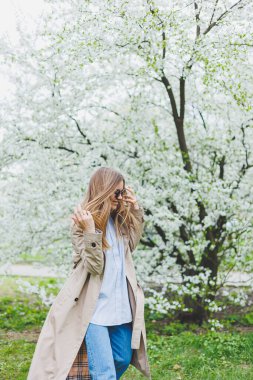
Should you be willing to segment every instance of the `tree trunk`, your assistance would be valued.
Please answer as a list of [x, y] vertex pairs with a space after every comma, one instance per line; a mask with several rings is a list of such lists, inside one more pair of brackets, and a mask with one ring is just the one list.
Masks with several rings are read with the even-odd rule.
[[204, 303], [200, 296], [198, 296], [194, 299], [189, 295], [185, 295], [184, 297], [184, 301], [185, 307], [189, 308], [191, 310], [187, 311], [179, 311], [178, 316], [179, 319], [181, 323], [196, 323], [200, 326], [202, 325], [204, 321], [206, 321], [210, 314], [210, 312], [209, 311], [205, 309]]

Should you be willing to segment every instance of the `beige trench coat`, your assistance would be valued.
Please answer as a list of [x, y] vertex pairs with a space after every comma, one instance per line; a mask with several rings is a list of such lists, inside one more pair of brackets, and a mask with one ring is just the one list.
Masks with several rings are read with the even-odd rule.
[[[74, 266], [64, 285], [51, 306], [40, 333], [28, 374], [28, 380], [65, 380], [74, 365], [74, 361], [84, 344], [84, 337], [93, 313], [99, 294], [104, 272], [105, 255], [102, 249], [102, 231], [97, 230], [98, 233], [91, 233], [83, 232], [72, 220], [71, 225], [71, 238], [73, 246], [73, 258]], [[150, 369], [147, 354], [146, 333], [144, 315], [144, 294], [142, 288], [137, 282], [132, 254], [142, 236], [132, 229], [128, 239], [127, 234], [123, 231], [125, 250], [125, 266], [128, 290], [133, 317], [133, 328], [131, 344], [133, 351], [131, 363], [146, 377], [151, 379]], [[133, 211], [138, 218], [143, 232], [144, 220], [144, 214], [142, 206], [137, 210]]]

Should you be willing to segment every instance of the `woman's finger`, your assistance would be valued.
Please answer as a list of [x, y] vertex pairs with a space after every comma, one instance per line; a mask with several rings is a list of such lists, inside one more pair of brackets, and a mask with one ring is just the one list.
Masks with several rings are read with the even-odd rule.
[[125, 187], [132, 193], [134, 193], [133, 189], [129, 186]]
[[78, 207], [79, 206], [76, 207], [74, 212], [76, 217], [79, 218], [80, 217], [79, 212], [80, 214]]
[[129, 200], [135, 200], [137, 199], [133, 196], [129, 195], [125, 197], [124, 200], [128, 201]]
[[77, 207], [75, 213], [76, 219], [77, 217], [78, 222], [81, 222], [82, 220], [82, 213], [80, 211], [79, 207]]
[[81, 205], [78, 205], [78, 214], [81, 220], [84, 218], [85, 218], [86, 214], [86, 210], [82, 209]]
[[71, 216], [72, 219], [77, 226], [79, 225], [78, 219], [74, 216]]

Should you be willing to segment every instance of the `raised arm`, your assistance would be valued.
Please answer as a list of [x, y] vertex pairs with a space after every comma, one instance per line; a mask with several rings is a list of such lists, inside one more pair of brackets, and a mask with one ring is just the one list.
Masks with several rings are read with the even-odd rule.
[[136, 229], [135, 231], [131, 225], [130, 227], [130, 237], [129, 244], [131, 252], [133, 252], [138, 244], [142, 235], [144, 227], [144, 221], [145, 223], [144, 216], [144, 210], [142, 206], [140, 204], [138, 209], [132, 208], [132, 211], [135, 217], [139, 220], [140, 227], [140, 231], [139, 233]]
[[97, 228], [95, 232], [85, 232], [82, 228], [78, 227], [72, 219], [70, 228], [71, 234], [71, 240], [73, 249], [72, 258], [73, 263], [75, 267], [79, 261], [83, 260], [83, 265], [87, 265], [87, 271], [93, 275], [98, 275], [102, 274], [104, 266], [104, 254], [102, 250], [102, 236], [103, 232]]

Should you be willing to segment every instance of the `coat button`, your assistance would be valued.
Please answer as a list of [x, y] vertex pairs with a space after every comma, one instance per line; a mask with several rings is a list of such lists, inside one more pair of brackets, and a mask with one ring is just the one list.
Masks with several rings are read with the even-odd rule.
[[92, 245], [94, 247], [96, 247], [96, 242], [92, 242], [91, 246]]
[[77, 298], [76, 296], [75, 301], [78, 301], [78, 297]]

